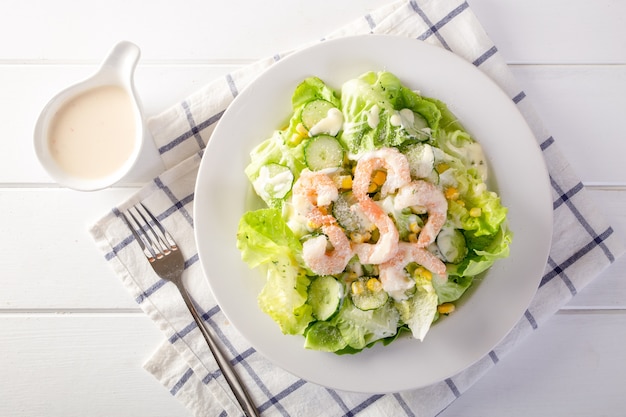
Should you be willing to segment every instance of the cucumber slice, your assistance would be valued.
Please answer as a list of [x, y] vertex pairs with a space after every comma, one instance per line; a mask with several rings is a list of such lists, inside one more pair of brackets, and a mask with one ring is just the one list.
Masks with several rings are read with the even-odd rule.
[[308, 292], [308, 303], [312, 308], [312, 315], [319, 320], [326, 320], [333, 316], [339, 308], [343, 297], [343, 285], [336, 279], [332, 276], [319, 276], [310, 284]]
[[301, 121], [304, 127], [309, 130], [321, 120], [327, 116], [329, 110], [336, 107], [331, 103], [322, 99], [318, 99], [309, 102], [304, 105], [301, 115]]
[[318, 321], [311, 325], [307, 330], [305, 336], [305, 348], [310, 349], [329, 352], [335, 352], [346, 347], [347, 343], [344, 339], [339, 329], [330, 323], [323, 321]]
[[269, 163], [269, 164], [262, 166], [259, 171], [259, 175], [253, 183], [253, 186], [258, 195], [265, 199], [283, 199], [291, 189], [294, 181], [294, 176], [290, 169], [283, 165], [275, 163]]
[[359, 210], [358, 201], [351, 191], [347, 191], [340, 194], [337, 200], [334, 202], [332, 211], [333, 215], [341, 226], [349, 233], [354, 233], [358, 232], [363, 233], [367, 230], [367, 220], [364, 216], [359, 214]]
[[342, 165], [344, 157], [344, 149], [336, 138], [328, 135], [319, 135], [309, 139], [305, 146], [304, 151], [305, 163], [307, 164], [308, 168], [314, 171], [330, 168], [338, 167]]
[[452, 227], [444, 227], [437, 236], [436, 243], [439, 250], [445, 261], [451, 263], [455, 264], [460, 262], [464, 259], [468, 252], [465, 238], [461, 231]]
[[433, 174], [435, 162], [435, 157], [432, 146], [424, 143], [418, 143], [407, 146], [403, 153], [404, 153], [408, 160], [410, 169], [411, 176], [414, 178], [428, 178]]
[[354, 306], [361, 310], [373, 310], [381, 307], [388, 301], [388, 293], [383, 289], [379, 279], [375, 277], [363, 276], [352, 283], [351, 288], [351, 296]]

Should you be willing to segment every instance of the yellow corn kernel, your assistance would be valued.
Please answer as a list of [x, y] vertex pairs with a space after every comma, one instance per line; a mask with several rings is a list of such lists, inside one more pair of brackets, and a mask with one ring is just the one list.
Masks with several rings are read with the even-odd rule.
[[411, 243], [417, 243], [418, 239], [417, 234], [415, 233], [412, 233], [408, 234], [408, 241]]
[[362, 233], [356, 232], [352, 232], [350, 235], [350, 239], [355, 243], [364, 243], [370, 240], [371, 236], [372, 235], [368, 232]]
[[383, 171], [379, 170], [377, 170], [374, 174], [372, 178], [372, 182], [378, 186], [380, 186], [385, 183], [387, 174]]
[[290, 141], [290, 143], [294, 145], [297, 145], [301, 143], [304, 138], [304, 137], [298, 134], [299, 133], [295, 133], [291, 136]]
[[346, 190], [348, 190], [352, 188], [352, 177], [348, 175], [346, 175], [340, 177], [340, 188]]
[[295, 129], [297, 133], [303, 137], [308, 137], [309, 135], [309, 133], [307, 129], [300, 123], [298, 123]]
[[351, 286], [351, 290], [353, 294], [358, 295], [362, 294], [365, 290], [365, 283], [362, 281], [354, 281]]
[[459, 200], [454, 201], [459, 205], [463, 207], [465, 206], [465, 201], [459, 199]]
[[425, 268], [421, 266], [419, 266], [415, 269], [414, 274], [415, 277], [419, 276], [424, 278], [430, 281], [431, 279], [432, 281], [432, 273], [428, 270]]
[[421, 229], [417, 222], [413, 222], [409, 224], [409, 230], [413, 233], [419, 233]]
[[444, 192], [446, 199], [451, 200], [456, 200], [459, 198], [460, 194], [458, 190], [454, 187], [447, 187]]
[[451, 167], [446, 163], [444, 162], [441, 163], [437, 164], [435, 168], [438, 173], [440, 174], [444, 172]]
[[310, 229], [316, 229], [320, 227], [320, 225], [313, 221], [309, 220], [307, 224], [307, 227]]
[[378, 185], [376, 183], [372, 182], [371, 182], [368, 187], [368, 193], [372, 193], [376, 191], [378, 189]]
[[444, 304], [440, 304], [437, 308], [438, 313], [441, 314], [447, 315], [455, 311], [455, 305], [452, 303], [442, 303]]
[[366, 282], [366, 286], [369, 291], [373, 292], [377, 292], [381, 290], [382, 288], [382, 284], [379, 279], [375, 278], [371, 278]]
[[474, 207], [469, 210], [469, 215], [472, 217], [480, 217], [482, 213], [482, 211], [480, 207]]

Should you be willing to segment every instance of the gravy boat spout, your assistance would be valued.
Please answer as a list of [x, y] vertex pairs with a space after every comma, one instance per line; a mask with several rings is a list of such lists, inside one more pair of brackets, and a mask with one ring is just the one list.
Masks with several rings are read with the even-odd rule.
[[50, 100], [43, 109], [35, 125], [34, 146], [39, 161], [53, 179], [59, 184], [76, 190], [85, 191], [99, 190], [113, 185], [126, 176], [136, 163], [143, 145], [145, 129], [141, 105], [134, 87], [134, 71], [140, 56], [140, 49], [132, 43], [124, 41], [115, 45], [96, 72], [88, 78], [61, 91]]

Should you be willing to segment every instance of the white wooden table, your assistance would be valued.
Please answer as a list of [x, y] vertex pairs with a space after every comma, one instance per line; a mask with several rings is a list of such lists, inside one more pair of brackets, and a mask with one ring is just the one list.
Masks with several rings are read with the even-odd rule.
[[[32, 129], [43, 104], [60, 89], [92, 73], [109, 49], [122, 39], [139, 44], [143, 55], [136, 72], [136, 83], [147, 113], [156, 114], [213, 79], [239, 66], [318, 38], [389, 0], [363, 0], [181, 1], [110, 0], [103, 2], [25, 0], [20, 2], [4, 0], [0, 6], [0, 347], [0, 416], [188, 416], [187, 411], [141, 367], [143, 362], [161, 342], [161, 333], [136, 305], [105, 262], [86, 231], [89, 224], [151, 177], [155, 166], [141, 166], [128, 181], [113, 188], [93, 193], [77, 192], [57, 187], [37, 163], [32, 147]], [[565, 154], [616, 231], [626, 236], [626, 133], [626, 3], [622, 0], [554, 0], [550, 1], [467, 0], [507, 61]], [[626, 261], [623, 257], [451, 406], [440, 416], [624, 416], [626, 406]]]

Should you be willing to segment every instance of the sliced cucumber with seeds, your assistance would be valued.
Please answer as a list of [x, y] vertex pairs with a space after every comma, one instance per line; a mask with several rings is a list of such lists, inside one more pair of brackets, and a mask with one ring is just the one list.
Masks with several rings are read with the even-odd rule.
[[[366, 227], [365, 218], [358, 214], [358, 201], [351, 191], [345, 191], [347, 192], [340, 193], [333, 205], [332, 213], [342, 227], [349, 233], [362, 233], [366, 231]], [[354, 206], [356, 210], [352, 208]]]
[[344, 157], [344, 149], [337, 139], [328, 135], [319, 135], [309, 139], [304, 148], [304, 153], [305, 161], [309, 169], [315, 171], [330, 168], [338, 167], [342, 165]]
[[445, 261], [454, 264], [458, 263], [464, 259], [468, 252], [466, 241], [464, 236], [461, 231], [452, 227], [446, 226], [441, 230], [436, 239], [437, 246]]
[[301, 116], [301, 121], [304, 127], [309, 130], [321, 120], [327, 116], [329, 110], [336, 107], [331, 103], [322, 99], [318, 99], [309, 102], [305, 105], [302, 111]]
[[366, 311], [369, 310], [373, 310], [381, 307], [388, 301], [388, 293], [382, 288], [382, 284], [378, 278], [374, 277], [365, 276], [359, 278], [351, 284], [351, 298], [353, 303], [358, 309]]
[[327, 320], [339, 310], [343, 296], [343, 285], [337, 279], [332, 276], [319, 276], [313, 280], [308, 289], [308, 303], [311, 307], [313, 316], [319, 320]]
[[294, 175], [288, 167], [277, 163], [269, 163], [269, 164], [262, 166], [259, 171], [259, 175], [253, 183], [253, 186], [258, 195], [264, 198], [280, 199], [284, 198], [291, 189], [294, 181]]

